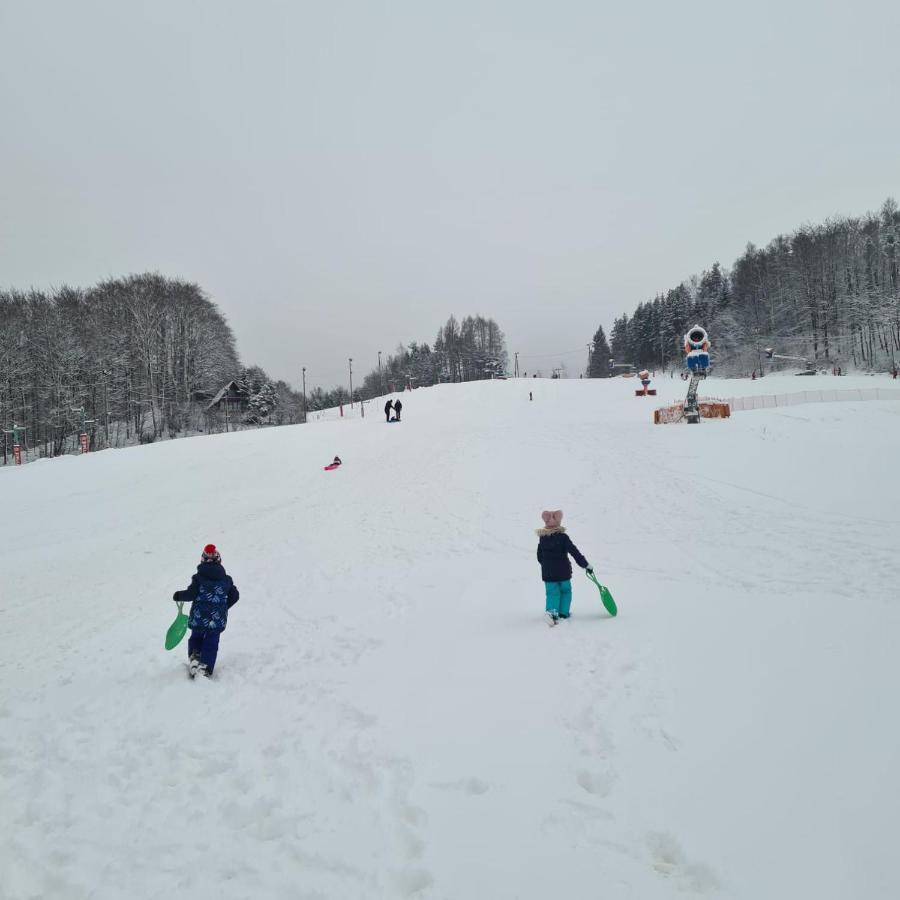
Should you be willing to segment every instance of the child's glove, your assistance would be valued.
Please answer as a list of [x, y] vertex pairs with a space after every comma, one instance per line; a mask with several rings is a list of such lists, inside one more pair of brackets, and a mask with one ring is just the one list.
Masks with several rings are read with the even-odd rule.
[[586, 573], [590, 575], [594, 573], [593, 567], [589, 565], [589, 566], [586, 567]]

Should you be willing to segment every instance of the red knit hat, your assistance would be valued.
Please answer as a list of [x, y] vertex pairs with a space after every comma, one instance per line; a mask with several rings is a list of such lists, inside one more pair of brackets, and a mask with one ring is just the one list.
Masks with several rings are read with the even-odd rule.
[[221, 557], [215, 545], [210, 543], [203, 548], [201, 558], [203, 562], [221, 562]]

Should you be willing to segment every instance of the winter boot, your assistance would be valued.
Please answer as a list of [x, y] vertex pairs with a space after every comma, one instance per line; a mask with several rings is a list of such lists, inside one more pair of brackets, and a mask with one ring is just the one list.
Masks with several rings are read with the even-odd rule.
[[544, 617], [549, 627], [554, 627], [558, 622], [559, 617], [557, 613], [548, 611], [546, 612]]

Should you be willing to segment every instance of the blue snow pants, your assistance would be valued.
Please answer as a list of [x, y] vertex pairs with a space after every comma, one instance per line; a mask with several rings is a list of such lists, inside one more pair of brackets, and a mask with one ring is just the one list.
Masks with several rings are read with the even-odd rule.
[[189, 658], [195, 653], [199, 654], [201, 663], [205, 666], [210, 675], [213, 670], [217, 656], [220, 635], [220, 631], [197, 629], [192, 629], [188, 641], [188, 648]]
[[555, 613], [564, 618], [569, 616], [572, 596], [571, 579], [566, 581], [550, 582], [544, 582], [545, 586], [546, 602], [546, 612]]

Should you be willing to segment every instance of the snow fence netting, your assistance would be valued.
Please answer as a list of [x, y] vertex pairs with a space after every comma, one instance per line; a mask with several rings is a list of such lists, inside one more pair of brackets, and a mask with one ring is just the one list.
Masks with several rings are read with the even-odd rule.
[[783, 407], [809, 403], [866, 401], [875, 400], [900, 400], [900, 391], [876, 388], [862, 388], [864, 389], [830, 390], [811, 390], [786, 394], [774, 394], [731, 398], [727, 401], [733, 411], [748, 411]]

